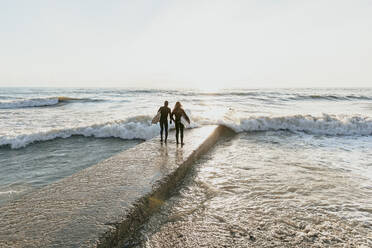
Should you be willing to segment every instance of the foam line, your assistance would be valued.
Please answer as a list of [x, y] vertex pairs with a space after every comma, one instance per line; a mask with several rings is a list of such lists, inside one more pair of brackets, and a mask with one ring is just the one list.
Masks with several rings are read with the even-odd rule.
[[22, 99], [10, 101], [0, 101], [0, 109], [12, 109], [23, 108], [40, 107], [44, 107], [57, 105], [57, 104], [65, 102], [98, 102], [103, 100], [97, 99], [85, 99], [59, 96], [59, 97], [37, 98], [26, 99]]
[[13, 136], [6, 136], [0, 137], [0, 146], [9, 145], [13, 149], [22, 148], [34, 142], [52, 140], [58, 138], [67, 138], [76, 135], [82, 135], [80, 136], [103, 138], [112, 137], [126, 139], [139, 139], [146, 140], [150, 139], [159, 133], [159, 127], [156, 125], [151, 125], [149, 117], [144, 117], [143, 120], [126, 119], [128, 120], [110, 122], [99, 124], [94, 124], [89, 126], [55, 129], [47, 131]]
[[270, 131], [285, 130], [295, 132], [304, 132], [312, 134], [327, 135], [372, 135], [372, 118], [365, 116], [361, 116], [357, 115], [353, 116], [342, 116], [323, 114], [322, 116], [300, 115], [273, 117], [256, 117], [244, 118], [239, 121], [239, 123], [219, 122], [219, 123], [227, 126], [238, 132], [263, 131]]
[[17, 108], [36, 107], [51, 106], [55, 105], [59, 103], [59, 101], [58, 97], [54, 97], [56, 98], [42, 98], [26, 99], [10, 101], [4, 101], [0, 102], [0, 109], [12, 109]]
[[[372, 135], [372, 117], [356, 115], [350, 116], [344, 115], [344, 116], [324, 114], [320, 116], [304, 115], [281, 116], [277, 117], [261, 116], [255, 116], [233, 120], [221, 120], [211, 121], [198, 119], [197, 117], [193, 116], [190, 128], [199, 127], [203, 125], [223, 125], [232, 129], [236, 132], [273, 131], [284, 130], [292, 132], [304, 132], [309, 134], [324, 135], [343, 135], [347, 136], [354, 135]], [[85, 126], [68, 128], [64, 128], [13, 136], [4, 136], [0, 137], [0, 146], [8, 145], [13, 149], [22, 148], [34, 142], [52, 140], [58, 138], [67, 138], [76, 135], [80, 135], [88, 137], [106, 138], [109, 137], [125, 139], [134, 139], [149, 140], [159, 134], [159, 125], [151, 125], [151, 116], [136, 116], [129, 119]], [[171, 124], [170, 128], [174, 127]]]

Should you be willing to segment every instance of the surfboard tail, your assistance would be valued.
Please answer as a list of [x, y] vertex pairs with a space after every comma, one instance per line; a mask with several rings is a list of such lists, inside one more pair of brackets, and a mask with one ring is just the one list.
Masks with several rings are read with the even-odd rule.
[[160, 120], [161, 114], [160, 110], [154, 117], [152, 120], [152, 124], [155, 124], [159, 122]]

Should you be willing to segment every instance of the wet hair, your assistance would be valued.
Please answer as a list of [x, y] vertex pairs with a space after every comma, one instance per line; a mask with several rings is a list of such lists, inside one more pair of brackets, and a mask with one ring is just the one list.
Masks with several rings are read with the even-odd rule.
[[174, 111], [181, 108], [182, 106], [180, 102], [178, 101], [177, 101], [174, 107], [173, 111]]
[[164, 106], [168, 106], [168, 101], [165, 101], [164, 104]]

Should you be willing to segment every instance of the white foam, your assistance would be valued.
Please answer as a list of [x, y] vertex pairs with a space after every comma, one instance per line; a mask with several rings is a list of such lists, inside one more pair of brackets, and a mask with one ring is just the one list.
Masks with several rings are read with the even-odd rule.
[[218, 123], [229, 127], [238, 132], [263, 131], [267, 131], [286, 130], [296, 132], [304, 132], [313, 134], [328, 135], [372, 135], [372, 118], [365, 116], [356, 115], [352, 116], [340, 115], [332, 115], [324, 114], [320, 116], [300, 115], [273, 117], [252, 117], [240, 119], [238, 123], [226, 121], [219, 121]]
[[6, 191], [0, 191], [0, 195], [6, 195], [20, 193], [20, 191], [10, 190]]
[[[209, 121], [205, 119], [192, 118], [190, 127], [192, 128], [204, 125], [215, 124], [224, 125], [232, 129], [236, 132], [268, 131], [285, 130], [296, 132], [304, 132], [312, 134], [327, 135], [372, 135], [372, 119], [369, 117], [356, 115], [354, 116], [344, 116], [324, 114], [318, 117], [309, 115], [300, 115], [273, 117], [263, 116], [243, 118], [236, 120], [232, 118], [223, 120], [217, 120]], [[137, 116], [125, 120], [109, 122], [84, 126], [56, 129], [40, 132], [30, 133], [11, 136], [4, 136], [0, 137], [0, 146], [7, 145], [14, 149], [20, 148], [37, 141], [45, 141], [60, 138], [67, 138], [75, 135], [90, 136], [100, 138], [113, 137], [125, 139], [138, 139], [147, 140], [152, 138], [159, 134], [159, 125], [151, 125], [151, 116]], [[174, 128], [174, 123], [168, 127]]]
[[151, 125], [150, 118], [151, 117], [139, 116], [122, 121], [117, 121], [80, 127], [65, 128], [49, 130], [48, 131], [24, 134], [13, 136], [6, 136], [0, 137], [0, 145], [8, 145], [13, 149], [22, 148], [34, 142], [52, 140], [58, 138], [67, 138], [76, 135], [80, 135], [88, 137], [91, 136], [100, 138], [111, 137], [115, 137], [125, 139], [141, 139], [146, 140], [156, 136], [159, 132], [159, 125]]
[[42, 98], [26, 99], [11, 101], [4, 101], [0, 102], [0, 109], [9, 109], [18, 108], [33, 107], [50, 106], [55, 105], [59, 103], [59, 98], [57, 97], [53, 98]]

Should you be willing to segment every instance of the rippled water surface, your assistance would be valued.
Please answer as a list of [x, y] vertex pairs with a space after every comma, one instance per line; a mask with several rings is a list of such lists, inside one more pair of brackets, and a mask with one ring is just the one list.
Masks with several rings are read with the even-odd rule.
[[30, 189], [41, 187], [76, 172], [112, 155], [158, 135], [160, 126], [151, 124], [151, 119], [166, 99], [172, 108], [176, 101], [181, 101], [192, 122], [191, 127], [215, 124], [227, 126], [236, 132], [236, 136], [223, 140], [195, 166], [195, 170], [180, 189], [180, 193], [164, 203], [163, 211], [152, 218], [142, 231], [142, 235], [134, 243], [141, 246], [156, 247], [183, 247], [214, 246], [218, 247], [273, 246], [307, 247], [312, 246], [360, 246], [371, 247], [372, 197], [372, 88], [324, 89], [229, 89], [213, 91], [158, 89], [36, 88], [0, 88], [0, 203], [10, 200]]
[[137, 140], [124, 140], [111, 138], [99, 139], [78, 136], [67, 139], [57, 139], [49, 141], [37, 143], [22, 149], [11, 149], [7, 147], [0, 147], [0, 205], [5, 203], [30, 191], [44, 186], [71, 175], [83, 169], [96, 164], [101, 161], [121, 151], [131, 148], [141, 142]]
[[196, 165], [193, 173], [180, 188], [180, 193], [176, 194], [162, 206], [162, 211], [154, 216], [141, 231], [141, 236], [136, 240], [138, 247], [281, 247], [285, 246], [296, 247], [322, 247], [326, 246], [337, 247], [372, 247], [372, 141], [372, 137], [352, 138], [328, 137], [308, 135], [301, 135], [280, 131], [282, 132], [245, 133], [220, 142], [216, 148], [208, 154]]

